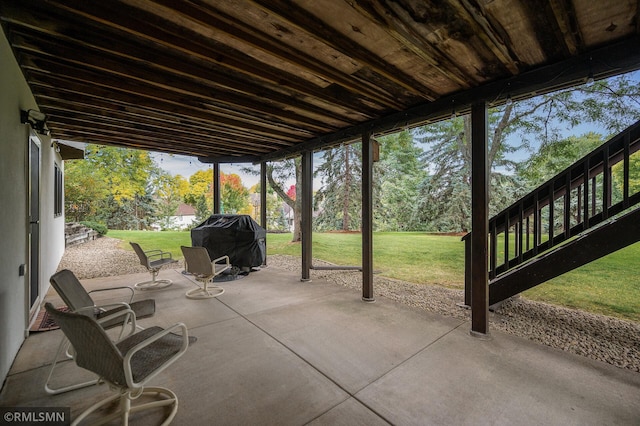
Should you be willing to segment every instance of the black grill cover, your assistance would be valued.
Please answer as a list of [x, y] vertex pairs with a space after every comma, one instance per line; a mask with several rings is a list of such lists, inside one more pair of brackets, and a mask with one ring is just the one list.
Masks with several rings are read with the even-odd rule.
[[248, 215], [231, 215], [220, 214], [212, 215], [206, 220], [191, 230], [192, 246], [199, 246], [207, 248], [209, 255], [212, 260], [225, 255], [229, 256], [232, 265], [242, 268], [260, 267], [266, 259], [266, 230], [260, 226]]

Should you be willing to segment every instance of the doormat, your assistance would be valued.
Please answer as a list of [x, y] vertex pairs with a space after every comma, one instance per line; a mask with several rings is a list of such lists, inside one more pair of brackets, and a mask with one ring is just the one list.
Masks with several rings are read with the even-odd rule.
[[[50, 316], [43, 306], [38, 314], [36, 319], [33, 324], [30, 328], [30, 332], [41, 332], [55, 330], [59, 328], [59, 325]], [[65, 312], [69, 312], [70, 310], [67, 306], [56, 308], [60, 311]]]

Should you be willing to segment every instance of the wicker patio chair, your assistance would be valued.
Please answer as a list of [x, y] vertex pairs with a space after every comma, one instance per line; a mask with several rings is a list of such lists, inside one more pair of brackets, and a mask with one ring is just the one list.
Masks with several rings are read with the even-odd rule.
[[172, 280], [168, 279], [157, 280], [157, 276], [162, 266], [178, 262], [173, 259], [171, 253], [157, 249], [145, 251], [142, 249], [138, 243], [130, 242], [130, 243], [138, 257], [141, 265], [146, 267], [151, 274], [152, 278], [151, 280], [140, 282], [135, 284], [134, 287], [141, 290], [158, 289], [166, 287], [172, 284]]
[[[178, 400], [174, 392], [164, 387], [145, 387], [146, 383], [155, 377], [179, 358], [186, 350], [190, 342], [196, 339], [189, 338], [186, 325], [178, 323], [166, 329], [154, 326], [135, 333], [116, 343], [112, 341], [103, 328], [93, 317], [75, 313], [62, 312], [55, 309], [49, 302], [44, 307], [58, 324], [75, 349], [75, 361], [77, 365], [96, 374], [113, 389], [116, 393], [90, 406], [73, 421], [72, 425], [76, 425], [101, 408], [119, 400], [117, 411], [106, 415], [102, 413], [95, 415], [99, 418], [89, 420], [93, 424], [103, 424], [119, 418], [122, 425], [128, 424], [129, 414], [158, 407], [171, 406], [170, 411], [162, 424], [169, 424], [177, 412]], [[108, 316], [111, 321], [123, 315], [134, 315], [130, 308]], [[143, 402], [141, 396], [154, 398], [151, 402]], [[136, 400], [137, 404], [131, 404]]]
[[[121, 327], [118, 339], [135, 331], [136, 327], [136, 319], [152, 316], [155, 312], [155, 300], [149, 299], [133, 302], [134, 290], [130, 287], [122, 286], [99, 289], [87, 292], [75, 275], [72, 271], [64, 269], [51, 276], [50, 282], [63, 301], [72, 312], [78, 313], [89, 316], [97, 320], [103, 328], [108, 329], [116, 327]], [[50, 394], [57, 394], [96, 384], [98, 379], [73, 385], [55, 388], [50, 385], [54, 372], [62, 354], [66, 353], [67, 359], [72, 357], [68, 340], [63, 337], [54, 358], [45, 386], [45, 391]], [[129, 301], [97, 306], [91, 296], [92, 293], [115, 291], [125, 290], [130, 293]], [[132, 315], [124, 315], [113, 319], [109, 319], [113, 313], [131, 309]]]
[[222, 256], [212, 261], [205, 247], [194, 247], [180, 246], [185, 259], [185, 270], [193, 275], [195, 279], [204, 286], [186, 291], [186, 297], [193, 299], [201, 299], [217, 297], [224, 293], [224, 289], [218, 286], [212, 285], [214, 277], [226, 271], [230, 270], [232, 266], [229, 261], [229, 256]]

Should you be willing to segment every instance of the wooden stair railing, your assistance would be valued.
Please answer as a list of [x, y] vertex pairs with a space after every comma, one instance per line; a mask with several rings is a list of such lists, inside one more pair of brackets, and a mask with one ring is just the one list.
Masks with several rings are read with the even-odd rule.
[[[502, 275], [582, 233], [591, 229], [612, 217], [640, 203], [640, 191], [632, 192], [631, 172], [638, 173], [637, 165], [632, 170], [633, 164], [640, 164], [640, 121], [626, 129], [575, 163], [505, 209], [489, 220], [489, 289]], [[469, 305], [471, 300], [470, 265], [470, 232], [462, 238], [465, 242], [465, 304]]]

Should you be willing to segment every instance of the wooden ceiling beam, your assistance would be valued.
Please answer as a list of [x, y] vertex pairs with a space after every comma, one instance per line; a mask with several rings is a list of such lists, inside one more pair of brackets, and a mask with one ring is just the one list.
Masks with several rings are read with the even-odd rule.
[[[66, 12], [80, 18], [95, 22], [105, 29], [122, 33], [127, 37], [153, 45], [158, 49], [170, 51], [175, 50], [204, 61], [217, 68], [224, 68], [233, 74], [246, 75], [253, 79], [271, 84], [293, 92], [291, 96], [303, 96], [320, 99], [357, 110], [368, 109], [374, 104], [380, 105], [380, 109], [398, 109], [398, 103], [386, 104], [378, 99], [370, 99], [345, 91], [338, 91], [339, 96], [331, 96], [332, 92], [323, 89], [298, 76], [285, 72], [275, 67], [258, 61], [254, 58], [242, 52], [192, 32], [187, 28], [179, 27], [139, 9], [120, 3], [117, 8], [99, 2], [87, 2], [83, 0], [67, 0], [63, 1], [51, 0], [46, 6], [55, 8], [54, 11]], [[43, 7], [36, 3], [35, 8]]]
[[505, 42], [500, 35], [505, 31], [500, 31], [495, 28], [493, 23], [486, 17], [484, 12], [477, 2], [468, 0], [455, 1], [457, 0], [447, 0], [446, 2], [461, 16], [465, 17], [469, 24], [471, 30], [484, 44], [493, 54], [504, 67], [513, 75], [519, 74], [521, 70], [516, 56]]
[[85, 131], [81, 132], [73, 132], [65, 131], [62, 135], [61, 140], [74, 140], [83, 143], [121, 147], [129, 149], [140, 149], [148, 151], [158, 152], [177, 155], [184, 155], [198, 158], [207, 156], [206, 151], [200, 152], [188, 146], [180, 147], [170, 144], [161, 146], [156, 144], [151, 145], [142, 140], [133, 140], [126, 138], [98, 135], [89, 133]]
[[[54, 68], [65, 71], [65, 75], [78, 80], [88, 81], [98, 73], [102, 74], [98, 78], [104, 86], [108, 85], [131, 93], [146, 96], [157, 96], [160, 92], [165, 100], [174, 100], [196, 107], [206, 106], [206, 108], [239, 120], [262, 123], [267, 126], [289, 127], [293, 129], [306, 129], [313, 132], [325, 132], [331, 130], [333, 126], [328, 126], [322, 122], [302, 117], [291, 111], [288, 116], [284, 113], [279, 115], [279, 109], [263, 107], [260, 100], [256, 99], [250, 108], [241, 105], [224, 102], [215, 91], [193, 83], [184, 81], [149, 70], [123, 60], [119, 61], [102, 55], [98, 55], [85, 51], [77, 51], [69, 49], [61, 43], [38, 40], [27, 41], [19, 35], [12, 42], [12, 46], [19, 51], [37, 56], [51, 63], [51, 67], [41, 67], [45, 69]], [[88, 78], [86, 70], [92, 73]]]
[[494, 106], [504, 103], [508, 97], [515, 101], [577, 85], [585, 81], [590, 72], [596, 80], [633, 71], [640, 69], [640, 35], [635, 35], [615, 43], [586, 52], [581, 55], [528, 71], [516, 76], [492, 82], [481, 86], [444, 97], [434, 102], [419, 105], [398, 113], [393, 113], [379, 119], [370, 121], [329, 135], [323, 135], [270, 154], [263, 156], [260, 161], [270, 161], [290, 157], [308, 151], [312, 151], [359, 140], [362, 134], [384, 134], [405, 127], [411, 127], [444, 120], [450, 117], [452, 105], [460, 115], [469, 113], [471, 104], [483, 100], [489, 102]]
[[[63, 111], [78, 114], [87, 108], [99, 108], [99, 114], [88, 114], [97, 115], [117, 120], [121, 123], [130, 123], [143, 122], [151, 120], [158, 125], [172, 130], [176, 127], [182, 128], [187, 133], [191, 132], [206, 135], [214, 139], [223, 141], [231, 139], [252, 146], [269, 146], [272, 150], [290, 146], [293, 144], [267, 137], [258, 138], [252, 133], [231, 129], [208, 122], [198, 122], [191, 120], [180, 119], [176, 122], [176, 116], [168, 116], [158, 115], [156, 111], [148, 110], [136, 106], [111, 103], [110, 108], [102, 107], [108, 100], [96, 98], [82, 93], [75, 93], [47, 86], [42, 86], [41, 90], [35, 97], [39, 104], [48, 106], [52, 105], [54, 111]], [[74, 98], [76, 102], [69, 102], [66, 98]], [[127, 119], [112, 118], [123, 116]]]
[[545, 55], [549, 60], [554, 61], [571, 54], [571, 46], [566, 43], [576, 43], [570, 37], [567, 41], [567, 35], [563, 32], [558, 20], [561, 17], [557, 15], [554, 7], [550, 4], [549, 0], [532, 0], [521, 3], [527, 12], [527, 15], [530, 19], [531, 24], [535, 30], [534, 34]]
[[[411, 28], [418, 34], [428, 32], [441, 41], [425, 40], [427, 46], [445, 44], [449, 40], [466, 45], [469, 51], [483, 60], [482, 68], [475, 65], [476, 75], [470, 77], [468, 71], [463, 74], [477, 83], [469, 85], [475, 87], [479, 83], [485, 82], [488, 78], [497, 74], [502, 76], [520, 72], [517, 60], [497, 31], [485, 16], [483, 12], [466, 0], [430, 0], [418, 3], [408, 2], [394, 2], [386, 0], [371, 0], [379, 3], [378, 7], [381, 11], [387, 9], [393, 13], [393, 20], [399, 25]], [[451, 61], [465, 62], [449, 54], [445, 56]]]
[[[101, 122], [113, 123], [120, 126], [141, 127], [169, 136], [176, 135], [183, 138], [200, 138], [204, 140], [215, 141], [219, 140], [224, 141], [230, 140], [228, 136], [222, 138], [215, 133], [215, 129], [206, 127], [203, 125], [187, 123], [178, 123], [178, 124], [140, 113], [134, 114], [112, 110], [107, 113], [105, 109], [96, 104], [84, 104], [77, 102], [71, 102], [64, 99], [56, 99], [38, 95], [37, 98], [39, 106], [46, 111], [49, 116], [59, 116], [79, 117], [90, 122], [103, 123]], [[240, 144], [247, 143], [255, 143], [255, 139], [251, 139], [240, 135], [234, 135], [232, 139]], [[263, 145], [271, 147], [278, 146], [265, 139]]]
[[230, 141], [225, 144], [204, 142], [196, 138], [191, 139], [171, 138], [166, 138], [159, 134], [155, 134], [137, 129], [122, 129], [121, 127], [106, 125], [102, 123], [96, 123], [92, 126], [86, 120], [69, 118], [65, 118], [58, 116], [47, 125], [53, 130], [56, 126], [60, 126], [60, 129], [64, 129], [64, 133], [80, 134], [86, 137], [94, 136], [98, 136], [106, 138], [114, 138], [114, 140], [124, 140], [137, 141], [151, 149], [155, 148], [164, 149], [169, 146], [184, 154], [197, 152], [199, 156], [206, 152], [209, 155], [232, 155], [240, 149], [246, 153], [255, 155], [264, 154], [268, 149], [259, 150], [247, 149]]
[[[472, 102], [523, 98], [576, 84], [591, 71], [596, 79], [640, 68], [638, 1], [514, 0], [349, 0], [321, 3], [311, 0], [238, 0], [234, 1], [190, 0], [176, 3], [165, 0], [116, 0], [90, 3], [85, 0], [0, 0], [0, 21], [34, 97], [45, 113], [50, 109], [54, 134], [86, 139], [93, 121], [107, 133], [93, 136], [125, 144], [122, 136], [128, 133], [136, 147], [152, 144], [161, 150], [196, 150], [209, 158], [236, 157], [260, 153], [262, 159], [276, 159], [353, 140], [366, 132], [381, 134], [446, 118], [453, 109], [463, 114]], [[174, 140], [173, 148], [165, 140]]]
[[[372, 117], [357, 111], [338, 106], [332, 101], [319, 106], [319, 99], [314, 99], [314, 104], [305, 102], [297, 97], [282, 93], [281, 89], [276, 90], [247, 78], [238, 84], [237, 74], [233, 77], [214, 69], [202, 61], [175, 50], [159, 55], [147, 47], [132, 42], [131, 37], [126, 39], [113, 32], [109, 33], [86, 22], [76, 22], [72, 20], [64, 25], [54, 20], [50, 13], [46, 14], [39, 10], [28, 12], [16, 6], [11, 10], [11, 18], [4, 19], [14, 27], [13, 34], [39, 34], [47, 38], [76, 44], [92, 51], [110, 54], [192, 80], [199, 84], [204, 84], [216, 90], [222, 96], [241, 98], [237, 102], [242, 104], [243, 96], [246, 100], [244, 104], [258, 96], [273, 107], [285, 108], [313, 119], [346, 124]], [[84, 30], [81, 34], [76, 30], [80, 24]]]
[[567, 49], [572, 56], [580, 53], [585, 49], [583, 36], [578, 23], [572, 0], [549, 0], [549, 5], [552, 10]]
[[[31, 79], [33, 87], [40, 82], [81, 94], [90, 94], [104, 100], [118, 101], [123, 104], [141, 106], [168, 114], [173, 114], [187, 118], [194, 117], [243, 132], [254, 132], [257, 137], [264, 136], [275, 138], [284, 142], [288, 140], [293, 142], [299, 138], [312, 136], [314, 134], [303, 129], [294, 129], [290, 127], [280, 126], [269, 123], [252, 121], [248, 118], [239, 118], [223, 110], [217, 111], [209, 105], [195, 103], [188, 97], [173, 96], [171, 93], [165, 92], [149, 91], [142, 85], [109, 84], [108, 78], [104, 76], [100, 78], [83, 80], [77, 77], [82, 74], [77, 70], [70, 71], [75, 73], [75, 79], [68, 74], [64, 77], [54, 76], [42, 73], [36, 77], [35, 73], [42, 70], [25, 66], [25, 70], [30, 71], [33, 76]], [[64, 68], [63, 64], [58, 64], [60, 71]]]
[[[390, 106], [401, 107], [391, 93], [386, 93], [376, 86], [367, 81], [358, 80], [341, 72], [312, 56], [291, 46], [284, 47], [281, 41], [258, 31], [254, 28], [214, 8], [214, 4], [206, 4], [202, 2], [176, 2], [172, 0], [158, 0], [151, 2], [144, 0], [123, 0], [133, 5], [156, 15], [161, 19], [169, 20], [180, 27], [184, 18], [188, 19], [192, 31], [205, 35], [213, 29], [217, 32], [225, 33], [219, 37], [231, 40], [235, 40], [243, 45], [244, 49], [260, 51], [274, 58], [274, 60], [292, 64], [297, 67], [320, 77], [325, 80], [341, 86], [348, 90], [370, 99], [384, 100]], [[415, 94], [420, 96], [419, 87], [410, 87], [411, 91]], [[159, 11], [158, 4], [165, 6]]]
[[239, 149], [255, 154], [265, 154], [270, 150], [268, 145], [258, 146], [254, 144], [248, 144], [226, 138], [210, 137], [205, 134], [179, 135], [171, 131], [160, 131], [156, 128], [150, 128], [142, 124], [131, 125], [98, 117], [91, 117], [83, 116], [77, 117], [70, 114], [55, 112], [49, 116], [48, 124], [61, 126], [69, 129], [94, 128], [96, 134], [106, 134], [106, 133], [127, 135], [132, 138], [140, 138], [149, 141], [175, 143], [181, 145], [191, 144], [204, 150], [222, 151], [231, 154]]

